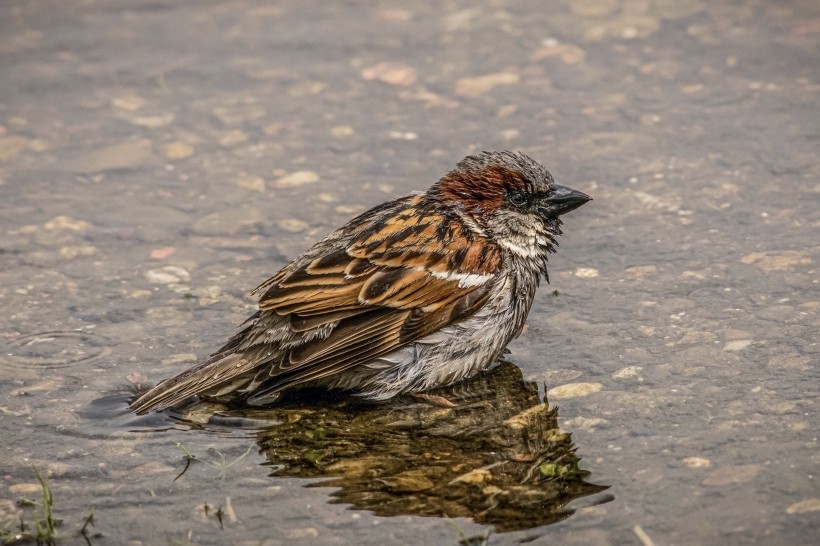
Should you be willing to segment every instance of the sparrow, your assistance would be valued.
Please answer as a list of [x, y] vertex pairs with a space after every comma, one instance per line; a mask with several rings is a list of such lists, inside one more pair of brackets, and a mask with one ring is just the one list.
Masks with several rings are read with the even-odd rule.
[[556, 251], [562, 224], [561, 217], [592, 199], [580, 191], [556, 184], [547, 169], [521, 152], [486, 152], [466, 157], [425, 192], [417, 192], [376, 206], [327, 236], [255, 289], [259, 308], [224, 346], [207, 359], [148, 390], [129, 405], [138, 414], [167, 409], [193, 397], [264, 407], [276, 401], [284, 391], [305, 387], [340, 389], [376, 402], [403, 394], [414, 394], [456, 383], [492, 366], [523, 327], [541, 278], [548, 282], [547, 257]]

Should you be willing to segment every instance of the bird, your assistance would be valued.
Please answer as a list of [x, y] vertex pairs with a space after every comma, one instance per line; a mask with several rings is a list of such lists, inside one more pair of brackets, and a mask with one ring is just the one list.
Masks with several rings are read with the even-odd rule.
[[406, 393], [424, 396], [425, 391], [454, 384], [491, 367], [501, 357], [508, 343], [521, 333], [542, 277], [549, 284], [547, 258], [557, 249], [562, 223], [561, 216], [592, 200], [588, 194], [557, 184], [546, 168], [522, 152], [502, 151], [469, 155], [426, 190], [399, 197], [364, 212], [308, 249], [250, 293], [258, 297], [258, 309], [218, 351], [189, 369], [163, 381], [132, 401], [129, 408], [137, 414], [161, 411], [195, 398], [253, 406], [270, 406], [285, 392], [306, 387], [345, 391], [371, 401], [384, 401]]

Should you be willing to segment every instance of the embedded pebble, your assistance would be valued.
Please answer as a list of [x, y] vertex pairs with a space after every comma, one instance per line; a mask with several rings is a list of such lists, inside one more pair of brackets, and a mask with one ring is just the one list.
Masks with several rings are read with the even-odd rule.
[[288, 188], [301, 186], [319, 181], [319, 175], [311, 171], [298, 171], [278, 178], [274, 183], [275, 188]]
[[455, 91], [458, 96], [476, 97], [487, 93], [499, 86], [505, 86], [518, 84], [520, 79], [518, 74], [507, 72], [500, 72], [474, 77], [461, 78], [456, 83]]
[[629, 366], [621, 369], [613, 374], [612, 373], [612, 377], [621, 379], [626, 378], [635, 378], [640, 376], [640, 372], [643, 368], [639, 366]]
[[363, 69], [361, 73], [362, 78], [366, 80], [377, 80], [389, 85], [398, 86], [410, 86], [417, 82], [417, 73], [415, 69], [406, 65], [384, 62], [367, 68]]
[[157, 115], [150, 116], [132, 117], [127, 120], [135, 125], [150, 128], [159, 128], [168, 126], [174, 121], [175, 117], [172, 113], [165, 113]]
[[162, 260], [167, 258], [171, 256], [176, 253], [177, 249], [174, 247], [160, 247], [162, 248], [153, 249], [150, 254], [150, 259]]
[[206, 287], [202, 287], [191, 290], [191, 294], [199, 298], [199, 305], [210, 305], [219, 302], [222, 294], [222, 288], [218, 285], [211, 285]]
[[128, 95], [112, 99], [111, 103], [113, 107], [132, 112], [142, 109], [146, 103], [145, 99], [136, 95]]
[[742, 350], [749, 346], [753, 341], [749, 339], [739, 339], [726, 343], [723, 348], [725, 351], [734, 352]]
[[14, 484], [8, 487], [9, 492], [13, 494], [36, 494], [41, 492], [42, 488], [41, 484], [37, 483], [21, 483], [17, 484]]
[[544, 42], [543, 47], [539, 48], [532, 53], [530, 57], [531, 61], [538, 61], [552, 57], [558, 57], [564, 64], [577, 64], [585, 61], [586, 54], [584, 50], [576, 45], [560, 43], [557, 40], [551, 39]]
[[7, 162], [15, 159], [25, 150], [29, 143], [29, 139], [25, 137], [17, 136], [0, 137], [0, 162]]
[[277, 221], [277, 223], [279, 226], [287, 231], [296, 233], [304, 231], [309, 228], [309, 224], [301, 220], [293, 218], [288, 218]]
[[21, 511], [13, 501], [6, 499], [0, 499], [0, 521], [5, 522], [14, 521], [18, 521], [21, 516]]
[[174, 266], [166, 266], [161, 268], [148, 270], [145, 274], [146, 279], [151, 283], [158, 284], [176, 284], [189, 281], [191, 277], [188, 271], [180, 267]]
[[812, 498], [797, 502], [789, 506], [786, 510], [787, 513], [791, 514], [811, 512], [815, 512], [820, 511], [820, 498]]
[[706, 468], [711, 466], [711, 460], [701, 457], [693, 456], [682, 459], [684, 463], [690, 468]]
[[548, 398], [553, 399], [562, 399], [587, 396], [587, 395], [598, 392], [602, 390], [603, 385], [599, 383], [589, 383], [581, 382], [579, 383], [572, 383], [563, 385], [550, 389], [547, 393]]
[[262, 192], [266, 192], [266, 185], [265, 181], [262, 177], [256, 176], [242, 176], [234, 180], [236, 184], [241, 187], [253, 191]]
[[315, 528], [295, 528], [293, 529], [289, 529], [284, 531], [285, 537], [289, 539], [314, 538], [319, 538], [319, 531]]
[[166, 158], [171, 160], [188, 158], [194, 154], [194, 148], [185, 142], [177, 141], [165, 145], [163, 149], [163, 154]]
[[638, 280], [643, 280], [648, 275], [656, 272], [658, 268], [654, 265], [648, 265], [644, 266], [635, 266], [624, 269], [624, 273], [627, 277]]
[[84, 220], [79, 220], [66, 216], [57, 216], [45, 223], [43, 226], [47, 231], [71, 231], [82, 232], [88, 229], [91, 225], [90, 223]]
[[357, 214], [365, 210], [365, 207], [361, 205], [340, 205], [335, 207], [335, 211], [340, 214]]
[[341, 125], [331, 128], [331, 135], [338, 138], [350, 136], [354, 134], [354, 129], [347, 125]]
[[224, 147], [233, 147], [246, 142], [250, 139], [247, 134], [239, 130], [231, 130], [219, 139], [219, 144]]
[[188, 362], [194, 362], [198, 360], [197, 354], [189, 353], [181, 353], [172, 355], [161, 360], [162, 365], [170, 365], [183, 363]]
[[599, 275], [599, 270], [592, 268], [577, 268], [574, 274], [577, 277], [587, 279], [597, 278]]
[[66, 259], [73, 259], [80, 256], [90, 256], [95, 254], [97, 250], [94, 246], [85, 245], [83, 246], [65, 246], [60, 248], [59, 252], [62, 257]]
[[765, 272], [770, 272], [787, 269], [800, 265], [809, 265], [813, 263], [812, 258], [805, 252], [788, 250], [790, 251], [772, 252], [768, 253], [764, 252], [754, 252], [744, 256], [740, 259], [741, 263], [749, 265], [755, 265]]

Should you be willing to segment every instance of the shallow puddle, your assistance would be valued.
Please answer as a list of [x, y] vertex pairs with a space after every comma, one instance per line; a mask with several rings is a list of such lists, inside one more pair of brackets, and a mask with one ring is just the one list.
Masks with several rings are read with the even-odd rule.
[[[820, 8], [816, 2], [600, 1], [455, 3], [197, 2], [37, 2], [14, 0], [0, 6], [0, 454], [0, 530], [33, 525], [36, 508], [20, 501], [41, 498], [37, 467], [51, 488], [63, 543], [84, 543], [79, 532], [92, 509], [91, 544], [457, 544], [466, 537], [473, 544], [811, 544], [819, 524], [817, 399], [820, 314], [818, 284], [820, 53]], [[176, 414], [134, 418], [125, 408], [134, 391], [189, 366], [221, 345], [255, 308], [245, 294], [316, 240], [372, 205], [428, 186], [466, 154], [486, 149], [520, 149], [546, 164], [558, 181], [590, 194], [595, 200], [567, 216], [563, 239], [521, 337], [511, 344], [510, 363], [441, 395], [462, 402], [448, 410], [409, 400], [368, 407], [343, 399], [317, 406], [301, 403], [250, 413], [201, 404]]]

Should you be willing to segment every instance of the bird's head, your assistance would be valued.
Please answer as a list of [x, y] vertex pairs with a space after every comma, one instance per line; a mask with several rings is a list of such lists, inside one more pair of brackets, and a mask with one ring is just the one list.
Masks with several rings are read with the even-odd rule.
[[543, 166], [524, 154], [505, 151], [501, 152], [486, 152], [465, 158], [430, 189], [428, 194], [456, 212], [477, 235], [488, 237], [517, 257], [528, 261], [541, 268], [549, 253], [554, 252], [561, 225], [560, 216], [579, 207], [591, 199], [587, 194], [554, 183], [552, 175]]

